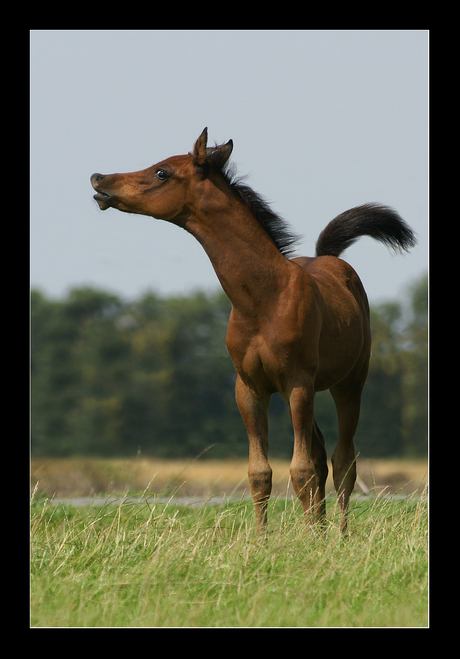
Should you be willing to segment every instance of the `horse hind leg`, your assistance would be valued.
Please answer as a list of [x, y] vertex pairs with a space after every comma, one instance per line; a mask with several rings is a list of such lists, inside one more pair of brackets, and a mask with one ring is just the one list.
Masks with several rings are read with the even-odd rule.
[[359, 419], [362, 385], [349, 386], [344, 382], [330, 390], [336, 406], [338, 418], [338, 443], [332, 456], [333, 478], [335, 488], [337, 492], [340, 517], [341, 517], [340, 526], [341, 532], [347, 532], [349, 502], [356, 480], [356, 459], [353, 439], [357, 428]]
[[318, 521], [324, 522], [326, 515], [326, 482], [328, 474], [327, 457], [325, 446], [325, 440], [323, 435], [315, 420], [314, 423], [313, 433], [312, 452], [315, 456], [315, 471], [316, 475], [314, 503], [316, 516]]

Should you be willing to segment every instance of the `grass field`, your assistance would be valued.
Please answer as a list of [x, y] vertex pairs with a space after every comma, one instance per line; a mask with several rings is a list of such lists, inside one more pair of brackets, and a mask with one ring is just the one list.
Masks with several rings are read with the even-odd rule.
[[335, 498], [328, 500], [328, 526], [324, 532], [306, 532], [297, 502], [280, 495], [270, 503], [269, 535], [264, 542], [254, 533], [252, 504], [246, 500], [198, 508], [176, 506], [172, 497], [169, 504], [159, 503], [154, 496], [140, 503], [131, 503], [122, 497], [116, 504], [78, 508], [39, 498], [39, 484], [31, 506], [31, 627], [219, 627], [428, 627], [428, 515], [426, 498], [414, 495], [402, 500], [377, 495], [354, 500], [350, 517], [350, 536], [346, 539], [339, 537]]

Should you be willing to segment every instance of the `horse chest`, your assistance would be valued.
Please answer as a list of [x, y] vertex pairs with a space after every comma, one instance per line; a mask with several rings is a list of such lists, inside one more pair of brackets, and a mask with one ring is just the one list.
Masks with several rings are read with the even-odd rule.
[[237, 373], [251, 389], [258, 390], [261, 386], [265, 390], [278, 391], [283, 392], [287, 380], [286, 373], [292, 360], [292, 348], [285, 342], [258, 334], [250, 338], [231, 334], [227, 338], [227, 348]]

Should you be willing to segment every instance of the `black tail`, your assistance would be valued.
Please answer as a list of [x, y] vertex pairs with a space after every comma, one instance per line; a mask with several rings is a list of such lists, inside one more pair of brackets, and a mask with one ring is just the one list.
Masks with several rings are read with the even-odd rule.
[[416, 245], [415, 235], [409, 226], [402, 220], [397, 212], [390, 208], [376, 204], [369, 203], [344, 212], [331, 221], [321, 233], [316, 244], [316, 256], [323, 256], [327, 255], [338, 256], [361, 236], [369, 236], [385, 244], [396, 251], [408, 250]]

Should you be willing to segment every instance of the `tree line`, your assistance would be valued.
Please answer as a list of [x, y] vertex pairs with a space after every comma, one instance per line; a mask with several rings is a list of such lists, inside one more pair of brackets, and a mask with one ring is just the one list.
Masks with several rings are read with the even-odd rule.
[[[52, 300], [36, 289], [31, 292], [31, 447], [33, 456], [70, 456], [74, 455], [131, 456], [139, 453], [166, 458], [193, 457], [203, 452], [210, 458], [247, 457], [247, 436], [234, 399], [235, 372], [225, 347], [225, 336], [231, 305], [224, 293], [197, 292], [188, 296], [162, 297], [150, 291], [133, 301], [127, 301], [109, 292], [92, 288], [75, 288], [63, 300]], [[427, 358], [428, 326], [427, 279], [425, 275], [409, 289], [405, 300], [385, 302], [371, 307], [373, 347], [369, 374], [363, 397], [361, 417], [355, 444], [361, 456], [376, 457], [425, 455], [427, 448], [428, 367]], [[270, 453], [272, 457], [289, 458], [292, 454], [293, 436], [287, 407], [280, 396], [274, 395], [270, 409]], [[323, 392], [315, 398], [315, 417], [326, 438], [329, 454], [336, 441], [337, 431], [335, 408], [329, 392]]]

